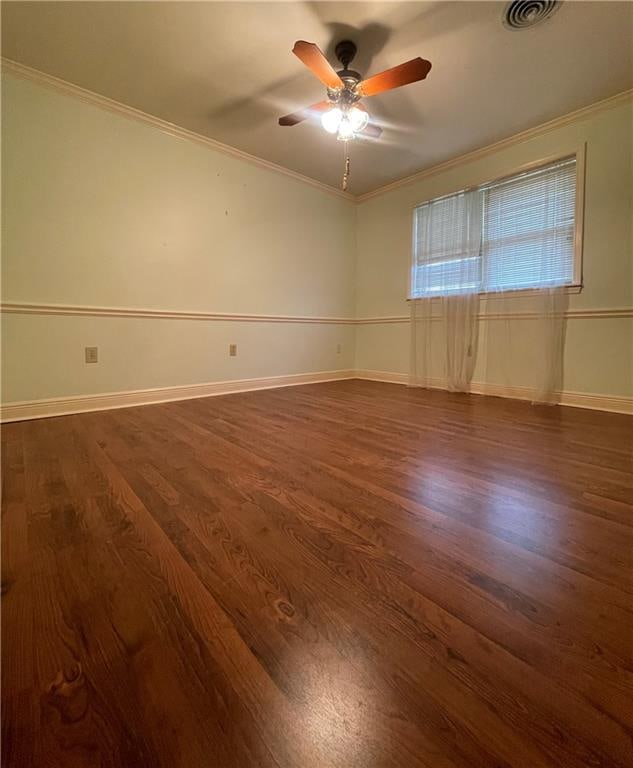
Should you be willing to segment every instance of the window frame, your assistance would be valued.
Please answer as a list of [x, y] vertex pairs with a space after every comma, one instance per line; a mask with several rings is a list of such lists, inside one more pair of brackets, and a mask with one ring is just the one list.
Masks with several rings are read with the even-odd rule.
[[[425, 204], [473, 190], [508, 179], [526, 172], [532, 171], [564, 160], [574, 158], [576, 162], [576, 190], [574, 216], [573, 283], [563, 286], [568, 293], [580, 293], [583, 288], [583, 257], [584, 235], [585, 185], [586, 162], [586, 142], [568, 151], [546, 156], [514, 167], [495, 177], [482, 179], [476, 183], [448, 193], [419, 201], [412, 206], [411, 254], [408, 273], [407, 302], [427, 298], [436, 299], [442, 296], [421, 297], [413, 295], [413, 290], [415, 263], [415, 210]], [[525, 296], [534, 295], [543, 289], [532, 287], [533, 288], [512, 289], [502, 292], [477, 292], [480, 296], [489, 298], [513, 296]]]

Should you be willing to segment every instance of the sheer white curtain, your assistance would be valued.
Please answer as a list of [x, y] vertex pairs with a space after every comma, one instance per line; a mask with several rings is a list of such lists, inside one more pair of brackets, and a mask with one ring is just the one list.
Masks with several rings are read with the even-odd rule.
[[485, 380], [493, 393], [498, 386], [509, 392], [510, 396], [527, 397], [535, 403], [558, 404], [563, 387], [564, 357], [568, 295], [564, 288], [553, 287], [540, 290], [525, 298], [518, 298], [504, 292], [486, 300], [485, 321], [482, 325], [481, 356]]
[[[558, 403], [563, 385], [563, 367], [568, 301], [567, 285], [573, 280], [576, 163], [572, 158], [483, 187], [482, 259], [486, 291], [494, 297], [487, 302], [489, 319], [486, 324], [486, 379], [510, 387], [524, 387], [533, 390], [533, 402]], [[537, 286], [528, 297], [512, 292]]]
[[473, 374], [477, 351], [479, 295], [481, 280], [481, 194], [477, 189], [429, 202], [416, 210], [414, 229], [414, 251], [416, 258], [413, 266], [411, 292], [417, 299], [411, 301], [411, 351], [410, 384], [416, 386], [445, 386], [452, 391], [468, 391]]
[[485, 382], [513, 389], [519, 397], [529, 390], [537, 402], [557, 402], [562, 390], [564, 349], [568, 295], [567, 286], [573, 282], [576, 196], [576, 160], [574, 156], [467, 191], [431, 201], [415, 208], [411, 297], [411, 354], [410, 381], [411, 385], [445, 387], [454, 391], [469, 391], [478, 352], [480, 319], [485, 319]]

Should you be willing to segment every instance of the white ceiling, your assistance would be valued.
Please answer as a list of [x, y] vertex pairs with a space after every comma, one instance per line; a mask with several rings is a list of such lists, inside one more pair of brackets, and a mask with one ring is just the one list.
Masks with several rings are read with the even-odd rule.
[[324, 88], [290, 52], [297, 38], [315, 42], [331, 57], [335, 42], [349, 37], [359, 45], [359, 53], [352, 66], [366, 76], [420, 55], [434, 63], [427, 80], [367, 100], [368, 109], [385, 130], [380, 140], [354, 143], [350, 191], [358, 195], [454, 156], [485, 145], [624, 90], [633, 87], [633, 2], [566, 2], [550, 20], [525, 31], [509, 31], [501, 25], [503, 2], [371, 2], [2, 2], [2, 54], [7, 57], [336, 187], [342, 174], [342, 146], [316, 123], [280, 128], [277, 117], [324, 98]]

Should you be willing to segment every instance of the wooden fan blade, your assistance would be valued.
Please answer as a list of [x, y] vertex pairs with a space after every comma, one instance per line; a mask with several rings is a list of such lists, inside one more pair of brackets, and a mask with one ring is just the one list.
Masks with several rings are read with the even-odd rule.
[[362, 131], [360, 134], [360, 137], [365, 136], [369, 138], [378, 139], [381, 135], [383, 131], [380, 127], [370, 122]]
[[304, 41], [297, 41], [294, 46], [292, 51], [313, 73], [321, 82], [329, 88], [338, 89], [344, 86], [342, 81], [316, 44]]
[[280, 117], [278, 122], [280, 126], [292, 126], [312, 117], [316, 116], [320, 113], [325, 111], [333, 105], [328, 101], [322, 101], [305, 108], [296, 112]]
[[388, 70], [384, 71], [361, 82], [358, 87], [358, 90], [363, 97], [371, 96], [415, 82], [422, 80], [426, 77], [431, 68], [432, 63], [419, 57]]

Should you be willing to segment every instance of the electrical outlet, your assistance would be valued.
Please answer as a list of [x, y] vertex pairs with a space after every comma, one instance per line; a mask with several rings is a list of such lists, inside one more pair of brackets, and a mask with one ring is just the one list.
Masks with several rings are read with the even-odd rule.
[[98, 363], [98, 347], [85, 347], [85, 363], [89, 364], [90, 363]]
[[237, 356], [237, 345], [235, 344], [230, 344], [229, 347], [229, 356], [233, 357]]
[[342, 346], [341, 344], [337, 344], [336, 350], [337, 352], [337, 354], [341, 354], [342, 350]]

